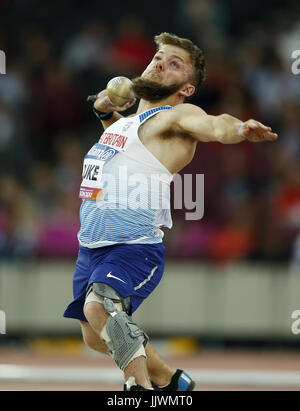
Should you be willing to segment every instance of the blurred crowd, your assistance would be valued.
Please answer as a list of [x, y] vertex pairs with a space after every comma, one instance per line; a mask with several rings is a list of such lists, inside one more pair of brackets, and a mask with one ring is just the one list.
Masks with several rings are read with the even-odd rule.
[[238, 1], [198, 0], [162, 1], [158, 11], [159, 1], [152, 2], [152, 15], [137, 7], [113, 13], [95, 0], [83, 11], [76, 0], [70, 9], [59, 8], [59, 2], [21, 1], [10, 6], [9, 0], [0, 2], [8, 16], [0, 25], [0, 48], [7, 53], [7, 73], [0, 76], [0, 258], [74, 257], [77, 251], [78, 213], [80, 202], [78, 197], [83, 157], [102, 132], [101, 126], [86, 101], [86, 97], [103, 89], [110, 78], [119, 75], [134, 77], [143, 71], [155, 51], [153, 35], [165, 30], [192, 39], [204, 50], [207, 64], [207, 78], [200, 93], [190, 100], [212, 115], [227, 113], [244, 120], [254, 118], [273, 128], [280, 135], [276, 143], [222, 145], [218, 143], [199, 143], [195, 158], [181, 173], [204, 174], [205, 194], [205, 215], [200, 221], [185, 221], [184, 210], [173, 210], [174, 228], [164, 234], [168, 258], [193, 259], [218, 263], [239, 260], [300, 263], [300, 76], [292, 72], [292, 51], [300, 48], [300, 9], [296, 2], [272, 1], [266, 11], [257, 0], [243, 6]]

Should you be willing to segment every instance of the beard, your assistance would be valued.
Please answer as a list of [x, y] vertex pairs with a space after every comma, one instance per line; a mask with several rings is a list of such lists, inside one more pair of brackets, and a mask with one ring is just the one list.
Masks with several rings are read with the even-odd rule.
[[168, 86], [162, 85], [154, 81], [147, 79], [143, 77], [138, 77], [132, 80], [133, 84], [132, 88], [134, 93], [137, 98], [145, 100], [151, 102], [157, 102], [162, 100], [168, 97], [177, 92], [181, 88], [184, 83], [177, 84], [173, 84]]

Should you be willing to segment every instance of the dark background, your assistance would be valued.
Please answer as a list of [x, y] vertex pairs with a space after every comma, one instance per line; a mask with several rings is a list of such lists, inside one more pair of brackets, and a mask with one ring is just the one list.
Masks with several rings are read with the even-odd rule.
[[300, 9], [297, 1], [191, 1], [168, 0], [147, 2], [135, 1], [71, 1], [1, 0], [0, 5], [0, 49], [6, 52], [7, 74], [0, 76], [0, 257], [7, 260], [53, 257], [60, 258], [75, 258], [77, 251], [78, 211], [80, 204], [78, 197], [82, 159], [86, 151], [101, 135], [101, 126], [86, 102], [86, 96], [102, 90], [110, 78], [119, 75], [132, 77], [140, 73], [150, 61], [154, 51], [153, 36], [165, 30], [192, 39], [203, 49], [207, 64], [207, 79], [200, 93], [191, 100], [212, 115], [227, 113], [243, 120], [254, 118], [272, 127], [279, 135], [278, 142], [257, 144], [245, 143], [227, 146], [217, 143], [199, 144], [194, 160], [181, 173], [205, 173], [205, 215], [201, 221], [185, 221], [184, 210], [173, 210], [174, 229], [166, 232], [167, 257], [171, 259], [198, 259], [215, 263], [244, 260], [299, 264], [300, 190], [300, 77], [291, 72], [291, 51], [300, 48]]

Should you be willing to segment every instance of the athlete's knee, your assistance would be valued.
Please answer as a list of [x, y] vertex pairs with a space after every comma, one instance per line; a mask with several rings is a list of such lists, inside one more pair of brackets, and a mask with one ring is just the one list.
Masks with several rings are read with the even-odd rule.
[[100, 337], [108, 346], [108, 352], [113, 358], [118, 366], [123, 370], [131, 361], [139, 356], [146, 357], [145, 348], [148, 338], [144, 331], [135, 323], [129, 315], [130, 309], [130, 297], [122, 298], [116, 290], [104, 283], [93, 283], [89, 288], [87, 292], [86, 303], [86, 308], [88, 311], [91, 302], [97, 303], [101, 302], [101, 307], [106, 311], [106, 321], [100, 333]]
[[120, 369], [124, 370], [131, 361], [140, 356], [146, 357], [145, 347], [149, 338], [145, 333], [124, 311], [115, 311], [113, 302], [105, 297], [104, 306], [110, 314], [103, 329], [100, 334], [101, 338], [105, 341], [109, 348], [108, 352], [113, 358]]

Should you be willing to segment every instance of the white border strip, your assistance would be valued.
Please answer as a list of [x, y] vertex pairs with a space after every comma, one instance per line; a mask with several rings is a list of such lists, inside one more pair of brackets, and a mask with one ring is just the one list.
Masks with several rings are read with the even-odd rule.
[[[103, 383], [101, 384], [123, 383], [124, 379], [123, 374], [119, 369], [111, 367], [86, 367], [64, 366], [33, 366], [5, 364], [0, 364], [0, 381], [25, 381], [54, 382]], [[221, 385], [226, 386], [230, 385], [245, 386], [281, 386], [300, 387], [300, 372], [294, 371], [274, 371], [248, 370], [186, 369], [185, 371], [198, 383], [204, 385]]]

